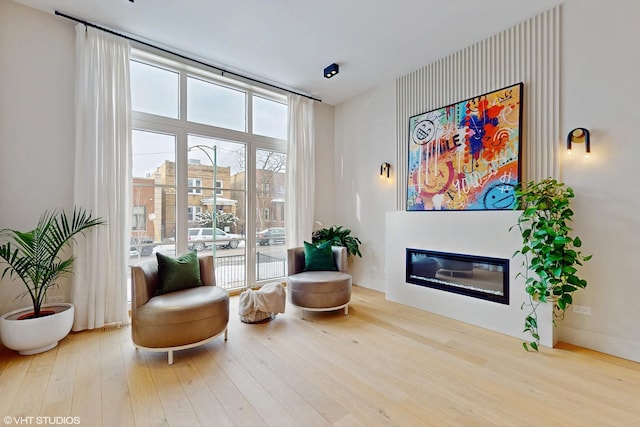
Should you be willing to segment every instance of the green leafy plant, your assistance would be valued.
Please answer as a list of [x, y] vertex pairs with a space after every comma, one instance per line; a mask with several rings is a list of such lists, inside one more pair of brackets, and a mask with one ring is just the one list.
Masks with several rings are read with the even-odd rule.
[[522, 343], [525, 350], [539, 350], [540, 337], [538, 333], [538, 322], [537, 309], [540, 303], [554, 303], [554, 316], [553, 323], [556, 327], [556, 319], [564, 319], [565, 311], [573, 302], [573, 293], [587, 286], [587, 281], [578, 276], [576, 267], [591, 259], [591, 255], [583, 255], [579, 249], [582, 245], [581, 238], [572, 236], [572, 230], [569, 225], [574, 214], [570, 207], [570, 199], [574, 197], [574, 190], [563, 183], [551, 178], [536, 182], [529, 182], [525, 188], [517, 188], [516, 193], [517, 200], [516, 209], [523, 209], [517, 223], [509, 229], [518, 227], [522, 237], [522, 247], [514, 253], [514, 257], [520, 255], [524, 257], [523, 264], [526, 269], [524, 274], [519, 273], [525, 280], [526, 291], [529, 297], [529, 303], [524, 302], [521, 308], [530, 310], [525, 319], [524, 331], [530, 334], [533, 340]]
[[47, 291], [52, 287], [57, 286], [57, 280], [71, 272], [75, 257], [62, 258], [60, 252], [73, 242], [76, 236], [95, 226], [105, 224], [101, 218], [93, 218], [85, 209], [74, 209], [71, 221], [63, 210], [59, 212], [54, 210], [46, 211], [41, 215], [35, 229], [25, 232], [9, 229], [0, 229], [0, 239], [6, 240], [0, 247], [0, 258], [8, 265], [4, 270], [0, 278], [4, 278], [8, 273], [11, 278], [18, 277], [28, 289], [20, 296], [29, 295], [32, 301], [34, 313], [32, 317], [41, 317], [41, 305], [45, 302]]
[[361, 241], [356, 237], [351, 236], [351, 230], [344, 228], [341, 226], [332, 226], [328, 228], [324, 228], [314, 231], [312, 235], [312, 243], [317, 244], [323, 243], [327, 241], [331, 241], [333, 246], [342, 246], [347, 248], [348, 255], [355, 255], [362, 257], [359, 247]]

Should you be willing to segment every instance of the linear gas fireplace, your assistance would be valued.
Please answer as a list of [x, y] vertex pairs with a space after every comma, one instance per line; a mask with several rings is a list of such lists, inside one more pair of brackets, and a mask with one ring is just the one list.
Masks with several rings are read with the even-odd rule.
[[406, 253], [406, 282], [417, 285], [465, 295], [496, 302], [509, 305], [509, 260], [505, 259], [471, 255], [449, 253], [407, 248]]

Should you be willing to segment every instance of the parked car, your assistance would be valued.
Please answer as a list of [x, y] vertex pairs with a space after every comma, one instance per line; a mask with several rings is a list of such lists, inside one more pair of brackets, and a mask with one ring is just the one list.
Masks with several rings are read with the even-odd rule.
[[[188, 228], [188, 249], [199, 251], [206, 249], [212, 248], [214, 241], [212, 228]], [[217, 247], [234, 249], [237, 248], [242, 237], [241, 235], [233, 234], [228, 233], [216, 227], [215, 236], [215, 243]]]
[[257, 233], [256, 237], [258, 245], [272, 245], [276, 243], [285, 243], [285, 229], [281, 227], [275, 227], [263, 230]]
[[153, 250], [155, 246], [153, 238], [146, 236], [139, 236], [137, 237], [131, 237], [131, 241], [130, 256], [136, 256], [139, 254], [142, 256], [148, 256], [153, 254]]

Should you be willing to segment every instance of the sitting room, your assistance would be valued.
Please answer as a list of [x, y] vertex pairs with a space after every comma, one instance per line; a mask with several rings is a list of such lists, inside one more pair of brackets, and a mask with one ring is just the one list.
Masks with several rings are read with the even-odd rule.
[[[497, 0], [451, 3], [417, 0], [324, 3], [247, 0], [240, 2], [5, 0], [0, 2], [0, 207], [0, 411], [4, 425], [171, 426], [486, 426], [633, 426], [640, 417], [636, 391], [640, 388], [640, 289], [637, 285], [640, 222], [633, 175], [640, 148], [636, 141], [639, 52], [636, 1], [562, 0]], [[540, 184], [569, 188], [568, 204], [555, 205], [569, 225], [528, 232], [522, 215], [550, 212], [550, 205], [525, 199]], [[39, 341], [63, 312], [68, 323], [52, 343]], [[566, 267], [544, 270], [529, 262], [538, 252]], [[9, 336], [4, 323], [36, 325], [35, 329]], [[15, 314], [33, 306], [34, 318], [14, 321]], [[51, 306], [66, 308], [40, 318], [37, 312]], [[523, 249], [534, 238], [550, 242]], [[41, 228], [39, 222], [53, 218], [53, 226]], [[47, 254], [31, 249], [42, 241]], [[32, 263], [16, 263], [19, 254]]]

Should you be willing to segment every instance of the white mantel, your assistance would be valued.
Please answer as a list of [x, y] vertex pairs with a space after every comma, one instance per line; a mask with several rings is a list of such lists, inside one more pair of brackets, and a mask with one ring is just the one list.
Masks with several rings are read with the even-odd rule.
[[[523, 332], [525, 312], [520, 308], [523, 302], [528, 300], [523, 284], [523, 277], [515, 277], [522, 269], [521, 258], [511, 259], [515, 251], [520, 247], [521, 238], [516, 228], [509, 233], [510, 226], [516, 223], [519, 211], [445, 211], [411, 212], [398, 211], [386, 213], [386, 298], [390, 300], [522, 339], [530, 339]], [[501, 304], [471, 297], [407, 283], [405, 279], [406, 248], [411, 248], [510, 259], [510, 305]], [[541, 345], [552, 347], [555, 342], [550, 304], [543, 304], [539, 310]]]

